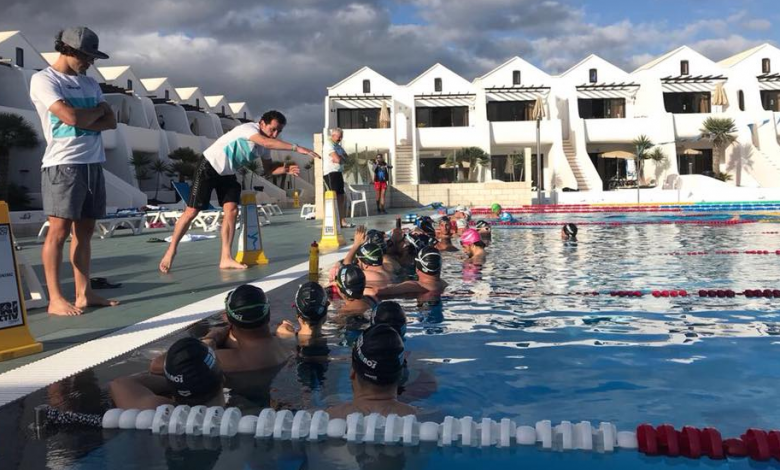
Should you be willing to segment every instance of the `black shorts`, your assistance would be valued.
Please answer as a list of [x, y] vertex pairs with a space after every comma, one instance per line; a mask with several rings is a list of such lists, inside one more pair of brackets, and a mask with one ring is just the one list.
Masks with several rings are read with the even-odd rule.
[[324, 181], [326, 190], [330, 190], [336, 192], [337, 195], [341, 195], [345, 194], [344, 187], [344, 183], [343, 176], [341, 172], [332, 172], [324, 176]]
[[216, 190], [220, 207], [229, 202], [239, 204], [242, 190], [241, 186], [237, 180], [235, 175], [219, 175], [205, 158], [201, 156], [195, 175], [189, 199], [186, 206], [202, 210], [209, 209], [212, 190]]

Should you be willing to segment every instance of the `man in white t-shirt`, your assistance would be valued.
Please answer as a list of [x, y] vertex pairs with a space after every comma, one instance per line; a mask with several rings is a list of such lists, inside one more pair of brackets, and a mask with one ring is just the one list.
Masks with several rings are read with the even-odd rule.
[[[61, 54], [51, 66], [33, 75], [30, 85], [30, 97], [40, 117], [47, 145], [42, 162], [42, 195], [44, 211], [48, 217], [49, 229], [42, 250], [42, 258], [49, 295], [48, 313], [56, 315], [80, 315], [87, 306], [117, 306], [117, 301], [105, 299], [95, 294], [90, 285], [91, 240], [96, 220], [105, 216], [106, 196], [102, 165], [105, 155], [101, 131], [117, 128], [113, 110], [103, 99], [99, 84], [85, 74], [96, 58], [107, 59], [107, 55], [98, 50], [98, 36], [86, 26], [64, 29], [55, 37], [55, 50]], [[72, 230], [73, 236], [70, 249], [75, 283], [75, 303], [68, 301], [61, 291], [59, 271], [65, 242]]]
[[348, 155], [341, 146], [341, 141], [343, 137], [343, 130], [339, 128], [335, 128], [330, 131], [330, 137], [323, 142], [323, 176], [326, 190], [334, 191], [337, 195], [338, 208], [341, 219], [341, 228], [351, 228], [355, 226], [346, 221], [345, 196], [343, 173], [343, 165]]
[[286, 124], [286, 117], [278, 111], [267, 111], [258, 122], [239, 125], [221, 137], [205, 150], [196, 170], [186, 210], [176, 223], [170, 244], [159, 265], [159, 271], [166, 273], [170, 271], [179, 243], [200, 211], [208, 207], [212, 192], [216, 190], [219, 203], [224, 213], [221, 233], [222, 241], [219, 269], [246, 269], [247, 265], [237, 262], [232, 255], [232, 249], [240, 200], [241, 187], [235, 175], [237, 170], [252, 160], [261, 159], [265, 175], [299, 174], [298, 165], [282, 166], [274, 170], [269, 150], [288, 150], [316, 158], [321, 157], [313, 151], [296, 144], [288, 143], [278, 138]]

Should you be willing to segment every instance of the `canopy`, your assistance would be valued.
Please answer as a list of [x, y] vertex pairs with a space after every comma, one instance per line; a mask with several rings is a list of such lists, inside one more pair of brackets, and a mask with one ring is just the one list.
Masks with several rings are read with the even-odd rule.
[[636, 159], [635, 154], [625, 151], [619, 150], [614, 151], [605, 152], [600, 155], [603, 158], [615, 158], [632, 159]]

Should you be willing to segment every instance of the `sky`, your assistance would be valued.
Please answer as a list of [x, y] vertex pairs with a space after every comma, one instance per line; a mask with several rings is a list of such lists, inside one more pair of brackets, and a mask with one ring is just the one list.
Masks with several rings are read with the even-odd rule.
[[764, 42], [779, 44], [777, 0], [420, 0], [288, 0], [271, 2], [262, 0], [3, 0], [0, 30], [20, 30], [41, 53], [53, 50], [53, 36], [59, 28], [84, 24], [98, 33], [102, 49], [112, 57], [98, 65], [130, 65], [141, 78], [168, 76], [176, 87], [200, 86], [205, 94], [225, 94], [230, 102], [246, 101], [255, 113], [277, 108], [289, 118], [282, 138], [311, 146], [312, 134], [323, 129], [326, 89], [366, 65], [402, 85], [439, 62], [471, 81], [514, 56], [520, 56], [549, 73], [558, 75], [593, 52], [629, 72], [655, 57], [685, 44], [716, 61]]

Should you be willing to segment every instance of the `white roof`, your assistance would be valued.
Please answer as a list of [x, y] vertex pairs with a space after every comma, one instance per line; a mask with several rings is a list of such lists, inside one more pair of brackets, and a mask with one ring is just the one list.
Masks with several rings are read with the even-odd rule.
[[158, 78], [141, 79], [142, 84], [143, 84], [147, 91], [154, 92], [165, 83], [169, 79], [166, 77], [162, 77]]
[[328, 90], [336, 88], [345, 83], [349, 81], [356, 76], [366, 71], [377, 75], [389, 81], [394, 84], [396, 84], [382, 75], [367, 66], [364, 66], [358, 70], [342, 80], [335, 84], [327, 88]]
[[232, 113], [237, 113], [241, 112], [242, 108], [246, 108], [246, 111], [249, 112], [249, 109], [245, 102], [231, 102], [230, 104], [229, 102], [230, 109], [234, 112]]
[[41, 55], [48, 64], [51, 65], [59, 58], [60, 54], [59, 52], [43, 52], [45, 53], [41, 53]]
[[436, 63], [431, 67], [415, 78], [410, 81], [406, 86], [410, 86], [423, 78], [424, 76], [428, 75], [437, 70], [443, 70], [462, 79], [462, 80], [470, 85], [470, 83], [462, 77], [440, 63]]
[[16, 30], [14, 31], [4, 31], [0, 32], [0, 42], [3, 42], [13, 36], [19, 33], [21, 31]]
[[199, 87], [185, 87], [183, 88], [175, 88], [176, 92], [182, 100], [186, 100], [192, 97], [195, 93], [199, 91]]
[[550, 75], [543, 71], [529, 62], [523, 59], [518, 56], [514, 56], [502, 64], [483, 75], [477, 78], [483, 80], [488, 77], [496, 73], [502, 69], [506, 67], [511, 65], [516, 64], [533, 69], [541, 74], [548, 76]]
[[99, 71], [105, 79], [109, 80], [113, 80], [117, 78], [122, 74], [126, 72], [130, 67], [128, 66], [107, 66], [105, 67], [98, 67]]
[[678, 48], [668, 52], [662, 55], [642, 66], [633, 71], [634, 73], [650, 69], [663, 62], [675, 54], [681, 51], [685, 50], [689, 50], [694, 51], [687, 46], [682, 46]]
[[212, 95], [208, 96], [205, 96], [205, 98], [210, 107], [214, 108], [224, 101], [222, 104], [229, 106], [226, 100], [224, 95]]
[[581, 68], [588, 67], [589, 69], [592, 64], [598, 64], [599, 67], [603, 67], [605, 66], [610, 69], [614, 72], [617, 72], [622, 75], [628, 75], [628, 73], [606, 60], [602, 58], [595, 54], [590, 54], [590, 55], [561, 74], [560, 73], [559, 77], [564, 77], [573, 72]]
[[769, 43], [765, 43], [747, 50], [722, 60], [717, 64], [723, 67], [729, 68], [734, 66], [758, 52], [768, 47], [773, 47]]

